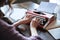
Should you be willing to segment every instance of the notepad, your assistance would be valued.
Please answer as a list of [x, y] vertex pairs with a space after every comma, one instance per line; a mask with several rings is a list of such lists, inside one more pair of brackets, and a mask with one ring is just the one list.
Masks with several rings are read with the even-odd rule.
[[24, 17], [27, 10], [26, 9], [18, 8], [14, 8], [14, 9], [11, 15], [10, 14], [10, 18], [14, 20], [15, 21], [16, 21]]
[[51, 35], [56, 39], [60, 39], [60, 28], [56, 28], [54, 29], [48, 30]]

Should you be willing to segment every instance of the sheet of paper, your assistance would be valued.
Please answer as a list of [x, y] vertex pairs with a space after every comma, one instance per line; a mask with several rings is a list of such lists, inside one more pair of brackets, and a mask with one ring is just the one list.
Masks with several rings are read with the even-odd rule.
[[48, 30], [51, 35], [56, 39], [60, 39], [60, 28], [56, 28], [54, 29]]
[[11, 18], [16, 21], [20, 19], [25, 16], [25, 14], [27, 10], [26, 9], [14, 8], [14, 10], [10, 16], [10, 18]]
[[54, 13], [55, 7], [56, 9], [57, 4], [53, 3], [45, 2], [41, 2], [40, 5], [37, 10], [40, 11], [51, 13]]

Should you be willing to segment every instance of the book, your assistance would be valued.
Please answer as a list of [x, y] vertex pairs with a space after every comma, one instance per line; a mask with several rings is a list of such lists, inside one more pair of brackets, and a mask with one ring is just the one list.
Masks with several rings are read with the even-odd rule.
[[[57, 10], [56, 8], [57, 6], [57, 4], [55, 3], [44, 2], [42, 1], [37, 9], [37, 11], [45, 12], [50, 13], [56, 13]], [[56, 9], [56, 10], [55, 10], [55, 9]]]

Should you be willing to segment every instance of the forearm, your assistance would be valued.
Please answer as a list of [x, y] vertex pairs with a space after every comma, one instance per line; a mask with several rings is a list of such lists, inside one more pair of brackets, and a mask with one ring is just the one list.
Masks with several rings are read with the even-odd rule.
[[38, 36], [37, 29], [34, 27], [30, 27], [31, 35], [32, 36]]
[[38, 36], [37, 30], [35, 26], [34, 27], [33, 22], [30, 23], [30, 27], [31, 35], [34, 36]]
[[17, 22], [12, 24], [12, 25], [16, 27], [22, 24], [26, 24], [30, 22], [32, 20], [26, 19], [22, 19]]
[[36, 22], [36, 21], [35, 17], [34, 20], [33, 18], [30, 24], [30, 27], [31, 35], [30, 39], [37, 40], [44, 40], [42, 39], [38, 36], [38, 35], [36, 27], [38, 26]]

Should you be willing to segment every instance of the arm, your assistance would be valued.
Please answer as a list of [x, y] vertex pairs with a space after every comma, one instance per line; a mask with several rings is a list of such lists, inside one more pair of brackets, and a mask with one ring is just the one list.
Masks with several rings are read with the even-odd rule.
[[37, 40], [44, 40], [42, 39], [38, 36], [38, 35], [36, 27], [38, 26], [38, 19], [34, 18], [33, 18], [30, 24], [30, 25], [31, 37], [28, 39]]
[[[31, 35], [33, 36], [37, 36], [38, 34], [36, 28], [31, 25], [30, 27]], [[32, 23], [31, 22], [31, 24], [32, 24]]]
[[22, 24], [25, 24], [30, 23], [30, 19], [22, 19], [18, 21], [12, 24], [12, 25], [16, 27]]
[[21, 24], [28, 24], [32, 21], [31, 20], [35, 15], [30, 14], [26, 14], [26, 16], [24, 18], [13, 24], [13, 26], [17, 27], [18, 26]]
[[[31, 34], [32, 36], [38, 36], [37, 30], [36, 27], [38, 26], [38, 23], [37, 23], [38, 22], [37, 19], [35, 18], [32, 19], [31, 23], [30, 23], [30, 30], [31, 30]], [[37, 22], [36, 21], [37, 21]]]
[[[2, 32], [2, 36], [5, 37], [3, 38], [4, 39], [4, 38], [8, 40], [35, 40], [35, 39], [38, 39], [41, 40], [41, 38], [35, 36], [35, 37], [32, 37], [32, 36], [28, 38], [28, 37], [25, 37], [17, 31], [16, 30], [13, 26], [11, 26], [4, 21], [0, 19], [0, 28], [3, 27], [2, 29], [0, 30], [0, 34]], [[6, 27], [4, 28], [4, 27]], [[5, 29], [5, 28], [7, 28]], [[5, 36], [4, 35], [5, 35]]]

